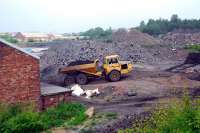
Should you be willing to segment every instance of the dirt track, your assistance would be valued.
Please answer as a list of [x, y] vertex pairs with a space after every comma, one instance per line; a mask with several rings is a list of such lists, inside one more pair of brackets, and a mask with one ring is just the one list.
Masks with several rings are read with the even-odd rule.
[[[190, 94], [193, 96], [199, 96], [200, 88], [200, 81], [192, 80], [188, 79], [186, 74], [180, 73], [175, 73], [163, 71], [148, 70], [142, 69], [137, 69], [132, 72], [129, 76], [124, 78], [118, 82], [108, 82], [101, 79], [93, 80], [87, 85], [82, 86], [83, 89], [94, 89], [98, 88], [102, 94], [91, 99], [87, 99], [83, 97], [75, 98], [73, 99], [80, 102], [88, 106], [94, 106], [96, 111], [99, 112], [105, 111], [106, 112], [116, 112], [122, 116], [121, 120], [119, 119], [113, 124], [105, 126], [103, 128], [110, 128], [101, 131], [108, 131], [112, 126], [112, 129], [127, 127], [120, 121], [124, 120], [124, 116], [132, 116], [135, 114], [139, 114], [144, 113], [154, 108], [156, 104], [162, 104], [168, 103], [170, 99], [181, 96], [181, 95], [185, 89], [189, 89]], [[130, 91], [138, 93], [136, 96], [128, 96], [126, 92], [131, 92]]]
[[[128, 77], [124, 77], [121, 81], [117, 82], [108, 82], [101, 79], [93, 80], [87, 85], [82, 86], [83, 89], [94, 89], [98, 88], [102, 94], [93, 98], [89, 100], [82, 97], [79, 101], [84, 103], [90, 106], [95, 106], [98, 111], [108, 111], [117, 112], [123, 114], [136, 113], [140, 113], [144, 111], [148, 108], [162, 99], [167, 99], [171, 97], [176, 95], [186, 88], [200, 88], [200, 82], [198, 81], [188, 79], [185, 74], [180, 74], [162, 71], [134, 70]], [[129, 92], [135, 92], [138, 94], [135, 96], [128, 96], [127, 93]]]

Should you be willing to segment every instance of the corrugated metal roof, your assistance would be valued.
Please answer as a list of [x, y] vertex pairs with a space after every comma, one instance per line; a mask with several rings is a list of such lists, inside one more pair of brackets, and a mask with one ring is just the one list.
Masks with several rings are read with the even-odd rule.
[[41, 83], [41, 95], [45, 96], [48, 95], [55, 95], [55, 94], [67, 92], [71, 92], [72, 91], [68, 88], [66, 88], [54, 85], [45, 83]]
[[37, 60], [41, 59], [37, 56], [29, 52], [28, 52], [21, 48], [17, 46], [2, 39], [0, 39], [0, 42], [8, 46], [18, 50], [24, 53], [33, 57], [34, 58], [39, 59]]

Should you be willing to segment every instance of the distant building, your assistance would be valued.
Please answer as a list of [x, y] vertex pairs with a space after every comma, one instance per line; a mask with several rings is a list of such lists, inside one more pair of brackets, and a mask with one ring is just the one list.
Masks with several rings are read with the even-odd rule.
[[10, 32], [9, 34], [13, 37], [15, 37], [18, 32]]
[[7, 33], [5, 32], [0, 32], [0, 36], [7, 35]]
[[65, 34], [66, 35], [58, 34], [49, 34], [49, 37], [53, 40], [77, 40], [81, 38], [83, 38], [83, 36], [67, 35]]
[[60, 34], [48, 34], [49, 38], [52, 40], [65, 40], [66, 38], [66, 37]]
[[50, 36], [44, 33], [28, 33], [18, 32], [15, 36], [15, 38], [19, 40], [20, 41], [26, 42], [30, 42], [32, 41], [35, 42], [33, 41], [42, 42], [49, 41], [52, 39], [49, 37]]
[[20, 32], [16, 33], [15, 37], [18, 41], [27, 42], [44, 42], [56, 40], [77, 40], [86, 38], [85, 36], [71, 35], [54, 34], [36, 33], [27, 33]]

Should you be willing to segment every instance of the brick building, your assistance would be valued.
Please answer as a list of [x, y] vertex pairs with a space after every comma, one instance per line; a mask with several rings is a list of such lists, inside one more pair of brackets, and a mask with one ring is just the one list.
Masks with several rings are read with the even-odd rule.
[[49, 34], [41, 33], [28, 33], [18, 32], [17, 34], [16, 32], [15, 38], [19, 40], [20, 41], [26, 42], [31, 41], [37, 41], [44, 42], [49, 41], [52, 39], [47, 35]]
[[48, 107], [57, 105], [60, 102], [65, 102], [70, 101], [70, 90], [66, 88], [56, 86], [47, 84], [44, 84], [40, 83], [40, 70], [39, 57], [36, 56], [12, 44], [0, 39], [0, 103], [9, 103], [7, 104], [15, 103], [19, 103], [32, 102], [36, 104], [39, 109], [44, 109]]
[[2, 40], [0, 40], [0, 102], [10, 103], [23, 102], [29, 101], [39, 103], [40, 101], [40, 76], [39, 59], [38, 57], [31, 54], [14, 45]]

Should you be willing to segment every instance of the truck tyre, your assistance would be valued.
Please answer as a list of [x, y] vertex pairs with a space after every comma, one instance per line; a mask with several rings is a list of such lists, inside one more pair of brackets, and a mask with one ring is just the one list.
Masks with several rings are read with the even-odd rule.
[[73, 76], [69, 76], [67, 75], [64, 80], [64, 84], [67, 85], [67, 86], [75, 83], [75, 80]]
[[115, 81], [119, 81], [121, 77], [121, 73], [119, 71], [115, 70], [113, 70], [113, 72], [112, 70], [108, 76], [110, 81], [115, 82]]
[[76, 77], [76, 83], [80, 84], [81, 85], [87, 84], [88, 80], [88, 79], [87, 75], [83, 73], [79, 73]]

